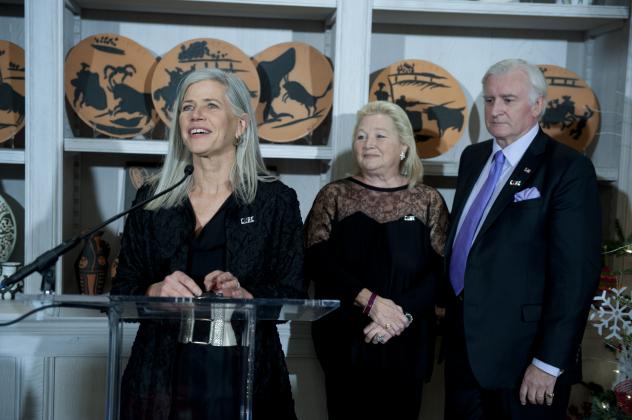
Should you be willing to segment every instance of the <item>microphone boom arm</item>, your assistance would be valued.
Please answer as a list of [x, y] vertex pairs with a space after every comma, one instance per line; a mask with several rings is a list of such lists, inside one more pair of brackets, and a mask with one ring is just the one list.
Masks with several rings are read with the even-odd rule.
[[14, 274], [0, 282], [0, 291], [5, 289], [20, 281], [36, 271], [42, 274], [41, 291], [45, 293], [54, 293], [55, 286], [54, 275], [54, 266], [58, 258], [69, 251], [82, 241], [90, 236], [105, 226], [137, 209], [142, 207], [151, 201], [173, 190], [183, 183], [193, 172], [193, 166], [187, 165], [184, 170], [185, 174], [182, 179], [172, 186], [140, 202], [121, 213], [115, 215], [90, 230], [86, 233], [78, 235], [71, 239], [65, 241], [53, 248], [41, 254], [32, 262], [18, 270]]

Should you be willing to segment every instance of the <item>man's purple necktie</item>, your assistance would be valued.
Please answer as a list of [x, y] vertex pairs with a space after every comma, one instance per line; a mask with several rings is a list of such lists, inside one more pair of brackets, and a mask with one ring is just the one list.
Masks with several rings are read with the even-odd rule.
[[467, 259], [474, 237], [475, 233], [480, 222], [483, 214], [491, 198], [502, 170], [505, 159], [501, 149], [495, 153], [489, 174], [482, 187], [469, 209], [453, 244], [450, 262], [450, 281], [457, 296], [461, 293], [464, 287], [464, 276]]

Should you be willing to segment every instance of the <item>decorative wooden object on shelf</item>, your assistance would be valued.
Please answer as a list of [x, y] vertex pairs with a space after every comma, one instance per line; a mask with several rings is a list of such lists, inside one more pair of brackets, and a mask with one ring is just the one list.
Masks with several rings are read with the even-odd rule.
[[24, 50], [19, 46], [8, 41], [0, 40], [0, 144], [12, 138], [24, 127], [25, 119], [25, 57]]
[[431, 158], [447, 152], [460, 139], [466, 128], [468, 119], [467, 104], [465, 95], [459, 83], [451, 74], [441, 67], [428, 61], [418, 60], [403, 60], [390, 65], [379, 73], [371, 85], [369, 96], [371, 101], [380, 100], [390, 101], [400, 106], [408, 115], [414, 132], [418, 156], [422, 158]]
[[118, 138], [132, 138], [150, 131], [156, 124], [158, 119], [150, 98], [150, 83], [156, 62], [154, 56], [146, 49], [132, 40], [117, 34], [98, 34], [84, 39], [70, 50], [65, 60], [64, 81], [66, 98], [73, 109], [84, 122], [99, 133]]
[[597, 99], [591, 88], [576, 73], [558, 66], [545, 64], [539, 66], [543, 72], [548, 84], [547, 101], [545, 113], [541, 120], [541, 126], [548, 135], [580, 152], [585, 150], [595, 137], [600, 125], [600, 111]]
[[209, 68], [217, 68], [234, 74], [244, 82], [251, 95], [251, 103], [254, 108], [258, 102], [260, 93], [259, 86], [259, 79], [255, 68], [249, 57], [237, 47], [225, 41], [209, 38], [199, 38], [186, 41], [178, 45], [165, 54], [159, 62], [154, 73], [151, 83], [151, 89], [154, 106], [163, 122], [168, 126], [171, 122], [171, 115], [176, 97], [177, 89], [181, 80], [194, 71]]
[[305, 43], [290, 42], [275, 45], [261, 52], [254, 57], [261, 82], [261, 94], [256, 112], [260, 137], [269, 141], [283, 143], [301, 139], [315, 130], [326, 118], [332, 106], [333, 98], [333, 69], [329, 60], [315, 48]]
[[93, 235], [86, 241], [83, 249], [77, 259], [75, 269], [80, 293], [88, 295], [94, 295], [103, 293], [106, 279], [109, 273], [108, 259], [110, 252], [110, 247], [108, 243], [102, 239], [103, 231], [99, 231]]

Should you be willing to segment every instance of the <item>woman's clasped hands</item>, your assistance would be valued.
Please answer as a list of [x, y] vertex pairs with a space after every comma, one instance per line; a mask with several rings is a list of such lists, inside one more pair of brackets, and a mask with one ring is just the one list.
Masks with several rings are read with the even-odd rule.
[[367, 315], [373, 320], [363, 331], [366, 343], [380, 344], [384, 344], [395, 336], [399, 336], [412, 321], [412, 316], [405, 314], [401, 306], [389, 299], [376, 296]]
[[[176, 271], [165, 277], [163, 281], [152, 284], [146, 292], [147, 296], [162, 297], [194, 297], [202, 295], [203, 291], [192, 278], [180, 271]], [[211, 292], [223, 297], [241, 299], [252, 299], [253, 295], [241, 286], [238, 279], [232, 273], [219, 270], [215, 270], [205, 276], [203, 284], [206, 292]]]

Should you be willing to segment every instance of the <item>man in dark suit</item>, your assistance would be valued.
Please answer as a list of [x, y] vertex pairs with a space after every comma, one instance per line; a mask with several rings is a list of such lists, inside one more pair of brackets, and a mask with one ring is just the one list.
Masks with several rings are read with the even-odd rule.
[[596, 289], [600, 270], [600, 207], [595, 172], [589, 159], [546, 135], [537, 124], [545, 109], [546, 81], [538, 68], [522, 60], [504, 60], [492, 66], [483, 77], [486, 127], [494, 139], [469, 146], [462, 154], [452, 212], [453, 218], [446, 246], [446, 258], [450, 280], [446, 321], [446, 419], [564, 419], [572, 384], [580, 378], [580, 345], [592, 297]]

